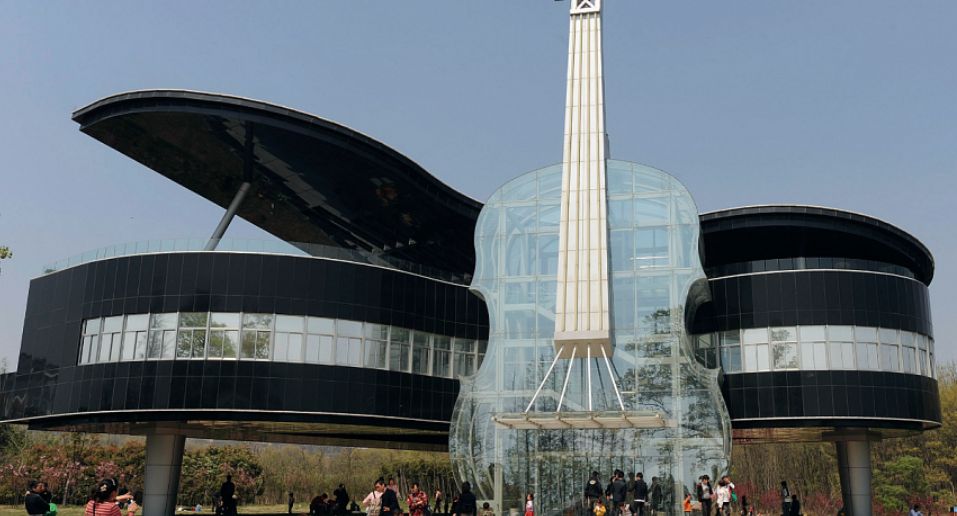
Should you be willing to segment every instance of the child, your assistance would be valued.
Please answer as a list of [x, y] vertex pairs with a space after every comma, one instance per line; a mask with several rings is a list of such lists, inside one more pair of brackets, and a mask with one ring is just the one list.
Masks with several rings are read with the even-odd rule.
[[494, 514], [492, 510], [491, 509], [489, 502], [484, 502], [482, 507], [481, 516], [494, 516]]
[[534, 502], [533, 504], [534, 496], [532, 493], [528, 493], [526, 497], [525, 508], [525, 516], [534, 516]]
[[593, 514], [596, 516], [605, 516], [606, 510], [605, 506], [599, 501], [594, 501]]

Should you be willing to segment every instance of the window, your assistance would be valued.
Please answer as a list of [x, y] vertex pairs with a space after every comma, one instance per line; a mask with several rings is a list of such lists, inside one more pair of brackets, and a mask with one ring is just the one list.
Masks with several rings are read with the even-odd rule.
[[337, 320], [336, 323], [337, 336], [336, 343], [336, 363], [340, 365], [344, 365], [360, 367], [362, 363], [362, 323], [357, 321]]
[[148, 343], [148, 353], [147, 357], [151, 359], [171, 359], [174, 357], [177, 320], [177, 313], [169, 314], [152, 314], [150, 317], [150, 325]]
[[430, 374], [430, 365], [431, 339], [429, 335], [423, 332], [416, 331], [413, 335], [412, 360], [412, 372], [419, 374]]
[[239, 314], [231, 313], [210, 313], [210, 328], [208, 357], [213, 358], [234, 359], [238, 358], [240, 318]]
[[669, 231], [667, 227], [639, 227], [635, 232], [637, 249], [635, 258], [638, 268], [660, 267], [669, 265]]
[[468, 339], [456, 338], [453, 342], [454, 356], [453, 373], [455, 377], [466, 376], [472, 375], [474, 371], [474, 341]]
[[451, 338], [444, 336], [435, 336], [434, 341], [433, 376], [450, 377], [452, 371]]
[[878, 358], [878, 343], [861, 342], [857, 342], [857, 368], [861, 370], [878, 370], [880, 365]]
[[896, 344], [882, 344], [880, 346], [880, 369], [884, 371], [895, 372], [900, 372], [899, 349]]
[[146, 354], [146, 350], [149, 318], [149, 314], [139, 314], [135, 315], [127, 315], [120, 360], [124, 361], [141, 360], [145, 358]]
[[184, 312], [179, 314], [179, 329], [177, 335], [176, 358], [204, 358], [205, 356], [208, 316], [209, 314], [205, 312], [195, 313], [188, 313]]
[[389, 353], [389, 370], [398, 371], [408, 372], [409, 370], [411, 331], [406, 329], [398, 328], [393, 327], [390, 332]]
[[802, 340], [800, 344], [800, 365], [802, 370], [824, 370], [828, 369], [827, 360], [827, 355], [826, 342], [806, 342]]
[[387, 350], [389, 335], [389, 326], [372, 323], [365, 323], [365, 334], [364, 349], [365, 353], [364, 362], [365, 367], [385, 369], [386, 367]]
[[311, 363], [334, 364], [335, 360], [334, 340], [335, 336], [335, 320], [331, 319], [314, 317], [307, 317], [307, 326], [306, 347], [305, 358], [307, 362]]
[[771, 348], [773, 359], [774, 369], [798, 369], [797, 331], [795, 327], [777, 327], [775, 328], [770, 328]]
[[273, 315], [269, 314], [252, 314], [248, 313], [243, 315], [243, 325], [240, 358], [247, 359], [268, 360], [270, 357], [270, 343]]
[[88, 364], [96, 361], [97, 346], [99, 342], [99, 335], [102, 322], [101, 318], [86, 320], [83, 325], [79, 364]]
[[740, 340], [740, 332], [735, 330], [717, 333], [721, 356], [721, 366], [725, 372], [740, 372], [742, 368]]
[[302, 362], [304, 359], [303, 352], [305, 320], [303, 316], [276, 315], [275, 324], [275, 331], [273, 347], [273, 360], [277, 361], [296, 362]]
[[830, 360], [830, 369], [855, 369], [854, 350], [854, 342], [829, 342]]

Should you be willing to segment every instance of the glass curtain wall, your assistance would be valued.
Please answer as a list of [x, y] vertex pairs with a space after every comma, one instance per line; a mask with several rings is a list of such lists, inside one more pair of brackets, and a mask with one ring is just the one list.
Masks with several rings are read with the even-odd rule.
[[[479, 217], [475, 238], [477, 260], [472, 289], [486, 300], [490, 317], [490, 335], [487, 356], [474, 376], [464, 380], [452, 419], [450, 452], [459, 481], [471, 481], [479, 498], [492, 502], [498, 514], [521, 509], [526, 492], [536, 493], [536, 511], [547, 515], [581, 510], [583, 488], [591, 471], [598, 471], [606, 480], [615, 469], [642, 473], [649, 484], [654, 480], [662, 486], [661, 512], [674, 515], [700, 475], [716, 476], [728, 470], [730, 451], [730, 421], [717, 384], [717, 371], [698, 364], [684, 321], [688, 299], [706, 299], [707, 284], [698, 253], [698, 211], [685, 188], [664, 172], [627, 162], [609, 161], [607, 180], [613, 352], [608, 367], [602, 359], [558, 359], [551, 375], [546, 375], [556, 353], [553, 344], [562, 167], [558, 165], [535, 171], [507, 183], [492, 196]], [[501, 415], [523, 413], [541, 384], [541, 391], [527, 414], [540, 418], [569, 414], [587, 419], [604, 413], [619, 427], [518, 429], [501, 424]], [[664, 422], [657, 429], [624, 423], [624, 414], [657, 414]], [[624, 412], [620, 407], [614, 387], [620, 390]]]

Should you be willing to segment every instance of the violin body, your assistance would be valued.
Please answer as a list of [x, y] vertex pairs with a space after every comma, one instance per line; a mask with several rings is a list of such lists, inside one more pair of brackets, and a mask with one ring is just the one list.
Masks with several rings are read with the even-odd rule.
[[[643, 473], [648, 484], [657, 476], [662, 486], [662, 509], [680, 514], [685, 492], [693, 492], [696, 479], [705, 473], [715, 478], [728, 470], [731, 444], [729, 416], [718, 387], [717, 370], [707, 369], [696, 360], [687, 328], [696, 308], [710, 297], [700, 258], [698, 212], [691, 195], [677, 180], [662, 171], [629, 162], [607, 160], [608, 279], [612, 354], [606, 362], [599, 357], [556, 359], [555, 332], [556, 292], [562, 188], [562, 165], [555, 165], [525, 174], [502, 186], [484, 206], [475, 228], [476, 267], [470, 288], [487, 302], [490, 325], [488, 352], [476, 375], [463, 379], [450, 430], [450, 454], [459, 480], [471, 482], [478, 499], [491, 501], [498, 512], [521, 507], [527, 493], [534, 493], [539, 514], [557, 514], [581, 507], [584, 486], [592, 470], [607, 478], [615, 469]], [[572, 427], [512, 429], [497, 422], [498, 415], [519, 413], [537, 417], [556, 415], [604, 416], [613, 423], [590, 428]], [[655, 415], [662, 423], [657, 426], [631, 425], [629, 414]]]

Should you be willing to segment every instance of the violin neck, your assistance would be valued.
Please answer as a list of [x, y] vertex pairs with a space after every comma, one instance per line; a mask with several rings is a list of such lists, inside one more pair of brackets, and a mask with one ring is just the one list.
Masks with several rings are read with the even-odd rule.
[[569, 51], [563, 157], [563, 169], [557, 288], [555, 350], [565, 358], [611, 355], [610, 334], [606, 183], [607, 136], [605, 131], [604, 94], [602, 64], [601, 0], [572, 0], [570, 20]]

